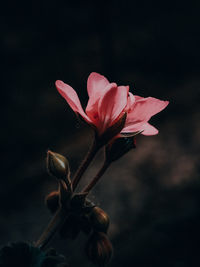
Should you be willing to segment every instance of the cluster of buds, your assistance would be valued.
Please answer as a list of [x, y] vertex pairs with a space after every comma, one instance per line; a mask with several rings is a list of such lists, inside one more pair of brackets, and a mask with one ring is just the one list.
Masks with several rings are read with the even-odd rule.
[[57, 212], [62, 210], [63, 222], [59, 230], [60, 236], [63, 239], [75, 239], [81, 231], [85, 233], [88, 239], [86, 245], [86, 253], [90, 261], [99, 266], [104, 266], [110, 260], [112, 253], [112, 245], [107, 235], [110, 222], [107, 213], [88, 199], [87, 192], [83, 192], [75, 193], [73, 190], [71, 181], [69, 164], [66, 158], [60, 154], [48, 151], [47, 156], [47, 167], [49, 173], [58, 179], [59, 187], [57, 191], [54, 191], [48, 194], [45, 199], [45, 203], [52, 214], [56, 214]]

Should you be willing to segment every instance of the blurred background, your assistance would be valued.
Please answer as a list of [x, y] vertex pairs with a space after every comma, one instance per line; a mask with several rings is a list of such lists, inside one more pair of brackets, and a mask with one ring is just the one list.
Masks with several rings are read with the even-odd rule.
[[[200, 224], [200, 174], [199, 159], [200, 131], [200, 79], [199, 74], [200, 68], [199, 1], [97, 1], [35, 1], [8, 3], [4, 9], [0, 18], [1, 26], [1, 60], [2, 64], [1, 107], [1, 140], [0, 219], [0, 245], [13, 241], [25, 240], [36, 241], [51, 217], [44, 205], [44, 196], [58, 187], [55, 180], [47, 174], [45, 165], [46, 153], [48, 149], [64, 155], [70, 160], [72, 175], [87, 151], [91, 141], [91, 131], [85, 126], [80, 124], [73, 112], [57, 91], [54, 84], [55, 80], [60, 79], [71, 85], [77, 92], [84, 107], [87, 102], [86, 82], [89, 74], [94, 71], [105, 75], [108, 79], [122, 85], [129, 85], [133, 93], [144, 97], [151, 96], [170, 101], [170, 105], [158, 115], [151, 119], [151, 123], [159, 129], [159, 135], [150, 137], [138, 136], [137, 147], [111, 166], [89, 197], [110, 215], [111, 223], [109, 234], [114, 246], [114, 254], [109, 266], [132, 266], [139, 267], [150, 266], [177, 267], [196, 266], [199, 262]], [[75, 241], [60, 241], [57, 236], [51, 244], [68, 257], [70, 266], [91, 266], [83, 252], [87, 236], [82, 235]], [[83, 185], [96, 173], [102, 162], [102, 153], [100, 153], [82, 180]]]

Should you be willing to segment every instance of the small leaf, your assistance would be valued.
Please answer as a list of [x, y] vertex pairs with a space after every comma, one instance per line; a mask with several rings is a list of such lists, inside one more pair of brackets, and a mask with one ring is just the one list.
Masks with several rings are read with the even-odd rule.
[[[42, 263], [44, 262], [46, 256], [45, 253], [38, 248], [33, 246], [30, 244], [23, 242], [15, 242], [17, 243], [12, 243], [7, 246], [3, 247], [0, 251], [0, 266], [3, 267], [19, 266], [22, 267], [33, 267], [31, 266], [38, 267], [42, 267]], [[51, 265], [52, 267], [54, 266], [55, 267], [55, 265]]]

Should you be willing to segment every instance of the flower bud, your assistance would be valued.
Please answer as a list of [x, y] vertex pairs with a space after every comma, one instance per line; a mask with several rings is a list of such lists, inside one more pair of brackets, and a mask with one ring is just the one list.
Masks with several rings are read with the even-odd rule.
[[59, 206], [59, 193], [58, 191], [54, 191], [52, 192], [46, 196], [45, 201], [45, 203], [48, 208], [51, 212], [51, 213], [55, 213], [57, 210]]
[[95, 265], [100, 266], [105, 266], [109, 261], [112, 255], [112, 250], [113, 252], [112, 245], [106, 234], [99, 232], [94, 232], [90, 237], [86, 245], [86, 253], [90, 261], [94, 263]]
[[53, 151], [48, 151], [47, 154], [47, 168], [50, 174], [58, 178], [59, 179], [63, 179], [64, 181], [67, 177], [70, 171], [69, 168], [69, 164], [67, 159], [63, 156], [57, 153], [51, 152]]
[[112, 142], [107, 145], [105, 151], [106, 159], [108, 162], [112, 162], [117, 160], [120, 158], [132, 149], [135, 148], [136, 148], [135, 141], [134, 137], [123, 137], [115, 139], [113, 142]]
[[92, 211], [90, 217], [90, 221], [92, 226], [95, 231], [102, 232], [106, 233], [108, 229], [109, 225], [109, 218], [106, 212], [105, 212], [100, 208], [96, 206], [92, 209]]

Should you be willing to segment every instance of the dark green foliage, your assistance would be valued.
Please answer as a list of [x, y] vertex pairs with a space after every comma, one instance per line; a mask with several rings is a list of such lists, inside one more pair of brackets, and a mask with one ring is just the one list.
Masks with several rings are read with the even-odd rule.
[[67, 266], [65, 261], [65, 257], [60, 255], [58, 255], [56, 251], [52, 249], [47, 252], [46, 253], [30, 244], [23, 242], [17, 242], [15, 243], [11, 243], [8, 245], [1, 248], [0, 253], [0, 267], [14, 267], [18, 266], [23, 267], [62, 267]]

